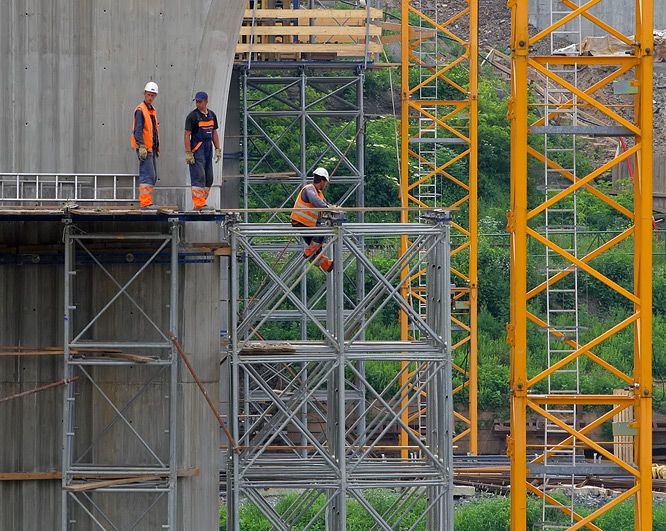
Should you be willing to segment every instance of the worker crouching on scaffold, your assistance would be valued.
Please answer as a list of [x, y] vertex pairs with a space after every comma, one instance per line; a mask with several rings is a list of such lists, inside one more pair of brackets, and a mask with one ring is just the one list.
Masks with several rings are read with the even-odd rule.
[[[318, 208], [327, 208], [331, 206], [325, 199], [323, 192], [330, 182], [329, 172], [324, 168], [320, 167], [313, 171], [313, 182], [307, 184], [301, 189], [296, 198], [291, 215], [291, 222], [293, 227], [315, 227], [320, 223], [321, 213], [309, 209]], [[322, 252], [323, 237], [302, 236], [306, 246], [304, 253], [305, 258], [312, 261], [324, 271], [331, 272], [335, 263]]]

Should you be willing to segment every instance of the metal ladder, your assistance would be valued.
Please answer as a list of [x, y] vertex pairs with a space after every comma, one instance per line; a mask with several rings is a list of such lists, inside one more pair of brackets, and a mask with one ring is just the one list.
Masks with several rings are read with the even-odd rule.
[[[565, 270], [569, 271], [569, 275], [546, 288], [547, 362], [548, 367], [575, 351], [579, 341], [578, 269], [561, 256], [546, 246], [545, 267], [547, 280]], [[553, 170], [544, 162], [544, 193], [547, 200], [572, 183], [562, 174], [566, 171], [577, 178], [576, 156], [577, 144], [575, 134], [549, 134], [548, 127], [563, 125], [578, 126], [577, 95], [550, 80], [546, 80], [544, 103], [546, 133], [544, 137], [544, 153], [547, 161], [554, 161], [565, 170]], [[569, 435], [566, 431], [546, 418], [544, 426], [544, 457], [543, 492], [555, 484], [566, 489], [566, 500], [561, 503], [572, 510], [568, 517], [555, 505], [542, 498], [542, 530], [566, 529], [575, 523], [573, 518], [576, 454], [576, 441], [565, 447], [549, 451]], [[574, 256], [578, 257], [578, 235], [577, 196], [574, 192], [568, 198], [545, 210], [545, 237]], [[580, 393], [579, 364], [577, 360], [553, 372], [547, 379], [548, 395], [576, 395]], [[577, 17], [550, 34], [551, 54], [560, 46], [559, 39], [581, 44], [581, 17]], [[548, 405], [544, 409], [574, 429], [579, 418], [576, 404]], [[550, 71], [565, 79], [574, 86], [578, 87], [578, 70], [576, 65], [547, 65]], [[572, 11], [563, 6], [559, 0], [550, 0], [550, 21], [552, 25]], [[573, 100], [573, 106], [563, 111], [557, 111], [557, 105], [551, 102]], [[549, 465], [565, 466], [569, 471], [548, 472]], [[573, 0], [579, 6], [581, 0]]]
[[[432, 172], [437, 166], [437, 148], [438, 128], [437, 123], [432, 119], [420, 114], [418, 122], [418, 139], [424, 141], [418, 143], [418, 151], [419, 157], [417, 179], [419, 180]], [[439, 69], [439, 44], [437, 39], [428, 39], [420, 44], [416, 52], [422, 63], [419, 69], [419, 82], [423, 82], [433, 74], [429, 68]], [[436, 174], [432, 178], [421, 183], [416, 188], [416, 198], [430, 207], [439, 206], [441, 195]], [[416, 401], [417, 411], [417, 424], [416, 428], [421, 438], [425, 440], [427, 420], [425, 415], [427, 397], [420, 393]], [[423, 101], [432, 100], [438, 100], [437, 82], [433, 82], [419, 88], [419, 99]], [[426, 4], [425, 0], [421, 0], [418, 9], [436, 22], [439, 21], [437, 4]], [[418, 281], [419, 294], [425, 296], [427, 288], [427, 280], [426, 275], [420, 275]], [[422, 319], [426, 320], [426, 304], [423, 300], [417, 299], [418, 313]], [[425, 371], [419, 371], [417, 379], [420, 389], [424, 384], [428, 377]], [[431, 106], [423, 105], [424, 109], [433, 116], [437, 117], [438, 109], [436, 105]], [[420, 29], [427, 30], [433, 28], [424, 25], [424, 20], [420, 18]], [[417, 329], [412, 330], [413, 337], [417, 339], [419, 333]], [[423, 262], [422, 269], [427, 266]], [[420, 254], [419, 258], [424, 259]]]

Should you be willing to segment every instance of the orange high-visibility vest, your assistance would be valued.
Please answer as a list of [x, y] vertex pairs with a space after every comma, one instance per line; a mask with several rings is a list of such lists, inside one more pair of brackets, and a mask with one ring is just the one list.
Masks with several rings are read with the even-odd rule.
[[320, 198], [325, 201], [325, 197], [321, 191], [316, 189], [312, 183], [305, 185], [297, 197], [290, 217], [294, 221], [301, 223], [306, 226], [311, 227], [315, 227], [317, 224], [319, 213], [308, 209], [316, 208], [312, 204], [307, 202], [302, 198], [302, 194], [305, 189], [309, 187], [312, 187]]
[[143, 102], [137, 106], [133, 114], [133, 124], [131, 136], [131, 145], [133, 149], [138, 149], [139, 145], [134, 136], [134, 132], [136, 125], [136, 121], [135, 114], [137, 110], [141, 111], [144, 119], [143, 130], [143, 138], [144, 144], [148, 152], [152, 152], [153, 148], [153, 124], [151, 116], [155, 116], [155, 122], [157, 129], [157, 137], [160, 137], [159, 123], [157, 119], [156, 108], [148, 109], [148, 108], [145, 102]]

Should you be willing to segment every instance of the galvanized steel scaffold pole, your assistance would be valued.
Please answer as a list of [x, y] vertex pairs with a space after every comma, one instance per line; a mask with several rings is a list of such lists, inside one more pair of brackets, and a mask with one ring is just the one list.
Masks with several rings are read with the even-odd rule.
[[[346, 64], [342, 61], [327, 61], [330, 68], [310, 67], [304, 64], [276, 68], [256, 62], [242, 69], [243, 170], [244, 208], [258, 206], [262, 208], [290, 208], [299, 192], [317, 166], [325, 166], [329, 171], [333, 181], [326, 193], [329, 200], [333, 198], [338, 205], [363, 207], [365, 200], [365, 139], [364, 90], [365, 70], [362, 66]], [[244, 214], [244, 222], [264, 221], [270, 222], [289, 221], [289, 212], [274, 211], [269, 213]], [[308, 338], [308, 319], [302, 312], [295, 310], [282, 315], [284, 319], [300, 323], [301, 340]], [[309, 294], [307, 276], [303, 276], [299, 288], [300, 298], [307, 303], [307, 297], [320, 298], [322, 293]], [[365, 287], [362, 281], [364, 273], [363, 267], [356, 268], [357, 298], [362, 298]], [[247, 266], [244, 271], [243, 300], [249, 300]], [[283, 243], [277, 242], [273, 245], [276, 254], [284, 253]], [[364, 212], [358, 211], [353, 214], [359, 224], [365, 220]], [[364, 432], [364, 419], [359, 423], [358, 432]], [[302, 410], [302, 418], [307, 422], [307, 407]], [[363, 360], [358, 366], [363, 374]], [[273, 244], [264, 242], [264, 248]]]
[[[133, 529], [150, 525], [173, 530], [177, 529], [177, 399], [178, 353], [164, 330], [178, 334], [178, 265], [179, 223], [173, 222], [168, 233], [85, 233], [67, 220], [64, 232], [64, 376], [67, 382], [64, 394], [62, 468], [62, 530], [93, 529]], [[142, 299], [141, 295], [162, 284], [169, 284], [163, 307]], [[150, 428], [135, 421], [135, 415], [147, 415], [146, 407], [153, 407]], [[143, 508], [138, 517], [128, 521], [127, 503]], [[91, 284], [106, 299], [80, 303], [89, 298]], [[109, 385], [105, 378], [109, 376], [126, 381], [123, 386]], [[118, 327], [118, 319], [126, 319], [131, 311], [136, 315], [134, 321]], [[117, 263], [117, 252], [123, 253], [122, 263]], [[137, 248], [145, 258], [136, 258]], [[110, 253], [114, 256], [110, 262], [105, 258]], [[135, 289], [142, 282], [148, 285]]]
[[[230, 346], [231, 380], [229, 399], [233, 411], [229, 420], [238, 451], [229, 453], [227, 473], [228, 529], [238, 531], [241, 499], [253, 504], [277, 529], [307, 528], [323, 517], [329, 530], [345, 530], [347, 505], [352, 498], [372, 517], [378, 529], [415, 528], [426, 522], [429, 530], [452, 529], [452, 426], [453, 420], [450, 345], [450, 280], [448, 215], [436, 214], [431, 224], [403, 224], [341, 223], [338, 219], [318, 228], [296, 228], [289, 225], [227, 223], [231, 241], [231, 286], [233, 314]], [[407, 313], [420, 338], [408, 341], [367, 339], [364, 332], [385, 315], [393, 315], [399, 308]], [[413, 274], [424, 268], [429, 282], [429, 311], [425, 319], [401, 297], [401, 272], [405, 267]], [[421, 395], [428, 395], [428, 421], [424, 438], [410, 431], [408, 446], [415, 451], [405, 460], [395, 439], [400, 430], [409, 428], [403, 420], [404, 410], [415, 411]], [[382, 385], [370, 383], [360, 362], [408, 360], [410, 376], [403, 385], [401, 373]], [[304, 235], [324, 238], [322, 252], [335, 260], [334, 272], [326, 275], [304, 257], [299, 242]], [[294, 309], [308, 317], [308, 341], [303, 341], [273, 324], [284, 312]], [[379, 269], [360, 243], [377, 250], [397, 246], [403, 233], [408, 235], [411, 243], [404, 254]], [[322, 297], [301, 301], [296, 287], [306, 274], [314, 292], [324, 286]], [[276, 264], [274, 253], [262, 247], [262, 239], [282, 241], [288, 250]], [[245, 281], [237, 263], [240, 258], [249, 260], [249, 299], [241, 298], [241, 283]], [[348, 282], [362, 265], [369, 290], [356, 299], [356, 282]], [[388, 508], [375, 506], [371, 493], [379, 489], [392, 498]], [[288, 497], [271, 501], [266, 489], [277, 489]], [[413, 510], [421, 499], [423, 510], [414, 516]], [[363, 431], [359, 430], [360, 422], [367, 422]], [[411, 512], [415, 520], [404, 520]]]
[[[599, 1], [562, 0], [551, 4], [551, 24], [530, 37], [528, 30], [528, 0], [512, 1], [512, 97], [509, 108], [511, 123], [511, 209], [507, 225], [511, 236], [511, 321], [507, 335], [511, 350], [511, 436], [508, 447], [511, 458], [511, 524], [513, 530], [526, 530], [527, 494], [532, 493], [544, 501], [542, 529], [599, 529], [594, 520], [616, 505], [633, 497], [635, 505], [634, 529], [652, 529], [651, 457], [652, 359], [652, 140], [653, 0], [626, 1], [626, 14], [635, 13], [635, 36], [626, 36], [590, 11]], [[576, 513], [572, 502], [563, 503], [549, 493], [549, 479], [556, 479], [573, 489], [577, 476], [584, 467], [586, 474], [630, 476], [634, 484], [586, 517]], [[627, 222], [627, 227], [615, 237], [580, 255], [576, 239], [578, 229], [557, 219], [576, 219], [577, 197], [585, 196]], [[578, 313], [578, 277], [595, 283], [595, 291], [612, 295], [618, 302], [617, 322], [601, 333], [587, 329], [567, 316]], [[579, 34], [581, 16], [628, 53], [597, 52], [593, 55], [583, 54], [581, 41], [572, 54], [555, 54], [552, 43], [565, 34]], [[628, 459], [615, 454], [589, 437], [592, 431], [610, 425], [619, 413], [632, 407], [634, 419], [622, 428], [624, 435], [633, 435], [634, 455]], [[575, 163], [576, 151], [584, 148], [591, 137], [629, 137], [628, 148], [616, 149], [607, 139], [606, 161], [584, 174]], [[628, 161], [636, 166], [633, 182], [626, 183], [634, 198], [632, 208], [623, 205], [597, 182], [615, 166]], [[595, 259], [618, 247], [634, 255], [633, 283], [602, 273]], [[613, 382], [613, 386], [629, 393], [592, 395], [579, 392], [578, 364], [583, 360]], [[623, 337], [633, 338], [634, 350], [630, 371], [606, 359], [603, 352], [606, 340]], [[543, 246], [548, 259], [543, 280], [533, 287], [527, 284], [527, 272], [534, 259], [527, 252], [528, 238]], [[548, 437], [534, 455], [528, 452], [526, 425], [528, 412], [546, 424]], [[541, 202], [530, 204], [532, 181], [527, 168], [539, 167], [546, 173], [546, 193]], [[544, 76], [549, 86], [546, 102], [530, 103], [529, 82], [532, 75]], [[528, 356], [541, 350], [548, 351], [547, 362], [528, 374]], [[533, 48], [548, 36], [551, 40], [551, 55], [536, 55]], [[602, 456], [604, 463], [586, 462], [584, 449]], [[531, 326], [541, 331], [546, 344], [536, 342], [534, 334], [527, 334]], [[579, 411], [597, 416], [586, 424], [579, 423]], [[528, 474], [542, 479], [538, 484], [528, 483]], [[585, 79], [577, 73], [583, 66], [586, 70]], [[540, 140], [528, 143], [530, 133]]]
[[[424, 0], [402, 0], [401, 5], [401, 111], [400, 192], [401, 206], [431, 207], [457, 210], [456, 222], [451, 222], [454, 232], [452, 256], [458, 255], [459, 264], [452, 268], [455, 289], [453, 314], [454, 332], [453, 340], [455, 393], [467, 394], [467, 399], [460, 400], [454, 415], [463, 428], [454, 436], [454, 442], [467, 442], [468, 453], [478, 454], [478, 426], [477, 403], [478, 388], [477, 319], [478, 276], [477, 272], [478, 238], [477, 232], [478, 202], [477, 164], [478, 156], [478, 0], [455, 0], [444, 5]], [[418, 274], [403, 286], [403, 296], [418, 307], [425, 308], [426, 288], [422, 275]], [[402, 338], [407, 339], [413, 335], [404, 312], [401, 316]], [[422, 415], [411, 416], [405, 412], [404, 420], [413, 427]], [[456, 24], [468, 30], [464, 35], [457, 35]], [[401, 222], [409, 222], [409, 212], [402, 211]], [[401, 252], [405, 252], [409, 241], [404, 237]], [[408, 433], [402, 432], [403, 443]]]

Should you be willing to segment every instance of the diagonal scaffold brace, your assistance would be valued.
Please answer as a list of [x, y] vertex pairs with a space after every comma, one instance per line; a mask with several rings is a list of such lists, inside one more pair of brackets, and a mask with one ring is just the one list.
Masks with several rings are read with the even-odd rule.
[[227, 426], [222, 415], [216, 406], [203, 385], [189, 359], [177, 338], [173, 333], [169, 332], [168, 337], [173, 344], [179, 355], [187, 367], [197, 386], [201, 392], [209, 407], [215, 416], [227, 439], [231, 447], [236, 453], [240, 453], [240, 449], [237, 444]]

